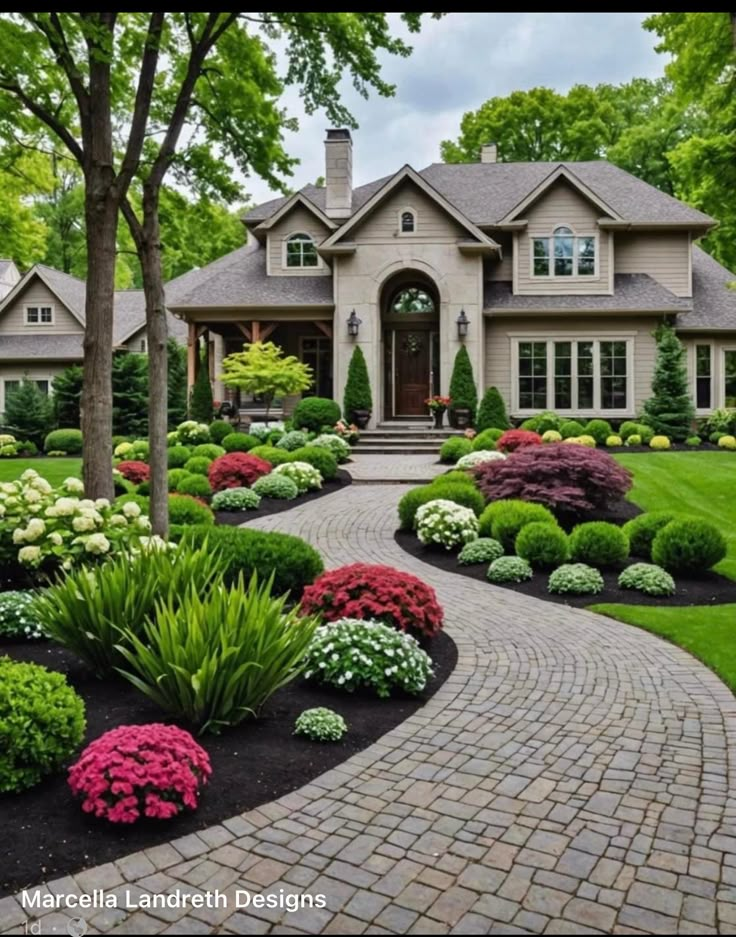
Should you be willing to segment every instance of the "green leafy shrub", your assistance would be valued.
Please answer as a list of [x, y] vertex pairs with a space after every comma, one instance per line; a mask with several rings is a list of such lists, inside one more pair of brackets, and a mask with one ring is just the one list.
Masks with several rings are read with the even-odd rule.
[[545, 443], [557, 443], [562, 441], [562, 436], [560, 432], [556, 430], [546, 430], [542, 435], [542, 441]]
[[342, 438], [336, 434], [332, 433], [323, 433], [308, 443], [308, 447], [326, 448], [333, 454], [339, 463], [347, 462], [350, 457], [351, 451], [350, 445]]
[[619, 447], [623, 445], [623, 439], [620, 435], [612, 434], [606, 438], [605, 443], [606, 447]]
[[364, 355], [360, 346], [356, 345], [350, 359], [343, 400], [343, 410], [346, 420], [352, 421], [354, 412], [358, 410], [372, 411], [373, 404], [369, 377]]
[[663, 567], [671, 573], [698, 574], [707, 571], [725, 557], [727, 550], [727, 545], [722, 533], [716, 526], [706, 520], [683, 518], [673, 520], [657, 533], [652, 544], [652, 559], [655, 564]]
[[722, 435], [718, 440], [717, 444], [720, 448], [732, 451], [736, 450], [736, 438], [732, 435]]
[[435, 485], [443, 485], [451, 483], [457, 483], [469, 486], [474, 488], [474, 482], [472, 477], [468, 471], [462, 470], [451, 470], [440, 475], [436, 476], [430, 484]]
[[631, 435], [638, 434], [637, 423], [634, 421], [624, 421], [619, 428], [619, 435], [626, 441]]
[[72, 756], [82, 741], [85, 729], [85, 709], [83, 701], [67, 683], [64, 675], [33, 663], [16, 662], [6, 657], [0, 659], [0, 793], [20, 792], [39, 783], [43, 777], [60, 769]]
[[618, 584], [621, 588], [632, 589], [642, 592], [648, 595], [659, 596], [673, 595], [676, 590], [675, 584], [671, 575], [659, 566], [645, 563], [635, 563], [623, 570], [618, 579]]
[[578, 524], [573, 530], [570, 536], [570, 556], [577, 563], [583, 563], [602, 568], [614, 567], [624, 562], [629, 554], [629, 540], [622, 528], [614, 524], [601, 521]]
[[563, 439], [578, 437], [585, 432], [583, 425], [577, 421], [573, 420], [567, 420], [561, 424], [559, 431]]
[[416, 512], [415, 523], [419, 540], [424, 544], [437, 544], [449, 550], [478, 538], [478, 521], [474, 511], [449, 500], [437, 499], [420, 506]]
[[337, 460], [330, 450], [320, 447], [306, 446], [291, 452], [291, 457], [293, 461], [308, 463], [318, 470], [322, 477], [328, 481], [333, 479], [337, 476], [338, 466]]
[[638, 446], [642, 444], [642, 437], [637, 433], [633, 433], [628, 436], [625, 441], [625, 446]]
[[182, 468], [192, 455], [192, 453], [189, 447], [177, 445], [167, 448], [167, 462], [169, 469]]
[[490, 582], [495, 584], [518, 583], [532, 579], [533, 573], [531, 566], [525, 559], [515, 556], [502, 556], [491, 562], [487, 572], [487, 578]]
[[555, 594], [591, 595], [601, 592], [604, 586], [603, 578], [599, 570], [582, 563], [563, 564], [551, 573], [548, 582], [548, 592]]
[[226, 452], [248, 452], [260, 444], [260, 440], [255, 436], [249, 434], [238, 432], [231, 432], [222, 439], [221, 444]]
[[37, 593], [26, 591], [10, 591], [0, 593], [0, 638], [21, 639], [37, 639], [45, 637], [34, 609], [34, 603]]
[[484, 431], [491, 429], [504, 430], [508, 429], [510, 425], [503, 398], [497, 388], [492, 386], [486, 390], [479, 406], [476, 421], [476, 426], [480, 434]]
[[539, 425], [540, 420], [538, 415], [526, 419], [521, 423], [519, 428], [524, 431], [529, 432], [536, 432]]
[[170, 523], [179, 526], [185, 526], [201, 524], [214, 524], [214, 519], [213, 511], [207, 506], [191, 496], [179, 494], [170, 494], [168, 502]]
[[347, 731], [347, 724], [341, 715], [326, 707], [316, 707], [304, 711], [296, 718], [294, 734], [304, 736], [310, 740], [319, 742], [340, 741]]
[[479, 525], [479, 535], [486, 537], [490, 536], [499, 541], [507, 552], [513, 552], [517, 535], [526, 524], [537, 522], [556, 524], [556, 519], [549, 509], [539, 504], [511, 499], [493, 502], [486, 507], [480, 516]]
[[478, 396], [471, 362], [466, 346], [462, 345], [458, 350], [455, 356], [449, 388], [449, 395], [452, 401], [450, 408], [450, 422], [454, 423], [454, 414], [457, 409], [465, 408], [469, 410], [471, 423], [475, 417], [478, 406]]
[[394, 689], [415, 695], [422, 692], [433, 673], [431, 659], [413, 637], [379, 621], [344, 618], [318, 628], [307, 654], [305, 678], [349, 692], [364, 688], [374, 691], [380, 698], [388, 698]]
[[721, 431], [715, 431], [709, 434], [709, 442], [716, 445], [719, 443], [720, 439], [727, 435]]
[[269, 463], [274, 467], [290, 461], [290, 454], [286, 450], [280, 449], [274, 446], [266, 445], [259, 445], [250, 450], [248, 454], [264, 460]]
[[208, 479], [202, 475], [196, 474], [187, 474], [184, 478], [180, 480], [176, 487], [176, 492], [180, 494], [206, 499], [210, 498], [212, 494], [212, 490]]
[[216, 420], [209, 424], [209, 431], [212, 442], [222, 447], [224, 438], [233, 433], [233, 428], [232, 424], [225, 420]]
[[313, 396], [304, 398], [297, 404], [292, 417], [295, 429], [306, 429], [317, 433], [325, 426], [334, 426], [340, 418], [341, 414], [339, 405], [331, 399]]
[[608, 421], [601, 419], [593, 419], [588, 422], [584, 428], [584, 434], [593, 437], [598, 445], [603, 445], [608, 437], [612, 434], [612, 427]]
[[499, 428], [489, 428], [478, 432], [472, 440], [472, 447], [474, 451], [487, 450], [492, 450], [496, 448], [496, 443], [503, 434], [504, 430]]
[[298, 609], [286, 609], [286, 596], [272, 597], [270, 581], [260, 582], [254, 574], [247, 587], [241, 575], [232, 589], [215, 587], [201, 598], [197, 586], [188, 586], [180, 598], [157, 601], [154, 620], [147, 622], [140, 637], [133, 631], [124, 632], [126, 668], [120, 671], [137, 688], [169, 714], [198, 726], [201, 732], [217, 733], [224, 727], [236, 725], [248, 716], [256, 716], [275, 691], [300, 675], [306, 665], [305, 655], [318, 625], [318, 617], [300, 617]]
[[292, 452], [307, 445], [309, 438], [307, 433], [299, 430], [293, 430], [282, 435], [276, 444], [276, 447]]
[[401, 497], [398, 507], [400, 526], [401, 530], [409, 530], [413, 528], [417, 510], [423, 505], [431, 501], [440, 499], [447, 500], [472, 509], [476, 515], [480, 515], [485, 505], [482, 495], [475, 488], [464, 483], [448, 482], [441, 483], [437, 480], [430, 484], [411, 489]]
[[686, 438], [685, 445], [692, 448], [698, 447], [702, 444], [702, 440], [700, 436], [694, 435]]
[[623, 531], [629, 539], [631, 554], [644, 558], [651, 559], [652, 544], [657, 533], [678, 516], [670, 511], [656, 511], [641, 514], [624, 524]]
[[46, 435], [44, 442], [44, 450], [47, 452], [51, 450], [62, 450], [71, 455], [75, 455], [81, 453], [82, 449], [82, 432], [78, 429], [58, 429], [52, 431]]
[[197, 371], [194, 384], [191, 391], [189, 405], [189, 413], [192, 418], [208, 425], [212, 420], [214, 408], [212, 386], [207, 365], [200, 361]]
[[226, 450], [220, 445], [212, 443], [205, 443], [197, 445], [193, 450], [192, 453], [192, 457], [205, 458], [211, 461], [225, 454]]
[[213, 459], [203, 456], [191, 456], [184, 465], [185, 470], [191, 474], [206, 476], [208, 475], [209, 467], [212, 463]]
[[261, 498], [271, 498], [281, 500], [292, 500], [299, 496], [299, 489], [297, 483], [291, 478], [287, 476], [273, 473], [271, 473], [258, 479], [253, 485], [252, 490]]
[[318, 470], [309, 463], [293, 461], [283, 464], [274, 468], [272, 474], [289, 478], [295, 483], [300, 494], [312, 490], [320, 489], [322, 484], [322, 477]]
[[458, 555], [458, 563], [461, 565], [471, 565], [484, 563], [489, 564], [503, 555], [504, 553], [503, 547], [500, 542], [491, 538], [484, 537], [476, 539], [465, 544]]
[[637, 423], [637, 434], [641, 437], [642, 443], [648, 445], [654, 435], [654, 430], [649, 425], [642, 423]]
[[463, 436], [449, 437], [442, 445], [440, 449], [440, 461], [447, 464], [455, 464], [461, 457], [470, 453], [473, 448], [473, 444], [471, 440]]
[[671, 448], [671, 441], [667, 436], [659, 435], [654, 435], [649, 442], [650, 449], [656, 450], [667, 450]]
[[259, 494], [250, 488], [241, 487], [237, 488], [225, 489], [214, 494], [211, 503], [212, 508], [217, 511], [244, 511], [258, 508], [261, 498]]
[[544, 411], [538, 415], [537, 420], [536, 432], [543, 436], [545, 432], [558, 432], [563, 421], [561, 417], [553, 411]]
[[190, 477], [190, 473], [184, 468], [172, 468], [167, 471], [168, 489], [171, 492], [176, 490], [178, 484], [185, 478]]
[[536, 569], [550, 569], [565, 563], [569, 556], [569, 548], [568, 539], [565, 533], [558, 525], [547, 522], [533, 522], [524, 526], [516, 537], [515, 546], [517, 555], [528, 561], [531, 566]]

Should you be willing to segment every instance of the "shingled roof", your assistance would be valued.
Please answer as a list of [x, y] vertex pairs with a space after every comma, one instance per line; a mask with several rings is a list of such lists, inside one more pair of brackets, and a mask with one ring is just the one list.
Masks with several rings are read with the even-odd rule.
[[693, 293], [693, 311], [678, 322], [678, 327], [683, 330], [695, 329], [702, 330], [736, 330], [736, 290], [729, 285], [736, 283], [734, 274], [697, 246], [693, 246], [692, 263]]

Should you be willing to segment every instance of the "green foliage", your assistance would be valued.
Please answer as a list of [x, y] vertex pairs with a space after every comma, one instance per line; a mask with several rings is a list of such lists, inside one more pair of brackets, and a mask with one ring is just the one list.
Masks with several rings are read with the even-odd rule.
[[146, 436], [148, 431], [148, 386], [147, 357], [141, 354], [126, 352], [116, 352], [113, 356], [113, 375], [112, 380], [113, 402], [113, 432], [124, 436]]
[[[486, 390], [479, 406], [476, 421], [476, 427], [480, 435], [482, 431], [496, 429], [501, 431], [508, 429], [510, 425], [503, 397], [495, 386], [491, 386]], [[479, 448], [487, 448], [483, 446]]]
[[225, 454], [226, 450], [222, 446], [212, 443], [203, 443], [195, 446], [192, 452], [192, 457], [204, 457], [210, 460], [213, 460]]
[[306, 446], [296, 450], [291, 453], [291, 458], [295, 461], [305, 462], [311, 465], [317, 469], [325, 480], [330, 480], [336, 477], [338, 469], [338, 465], [336, 457], [328, 449], [314, 446]]
[[498, 541], [491, 538], [483, 537], [474, 540], [464, 545], [457, 558], [460, 565], [471, 565], [483, 563], [489, 564], [503, 555], [504, 551], [502, 546]]
[[324, 448], [330, 451], [335, 457], [340, 464], [346, 462], [350, 459], [351, 449], [349, 443], [344, 439], [334, 433], [328, 432], [324, 432], [308, 443], [308, 447]]
[[657, 334], [657, 356], [652, 384], [652, 396], [645, 402], [643, 418], [656, 434], [666, 436], [676, 441], [682, 441], [691, 434], [694, 417], [694, 408], [690, 394], [684, 347], [671, 326], [661, 326]]
[[246, 587], [242, 575], [231, 589], [215, 588], [201, 598], [196, 585], [188, 586], [181, 597], [163, 599], [156, 604], [155, 619], [145, 624], [141, 636], [131, 630], [123, 633], [127, 646], [120, 646], [128, 667], [120, 672], [138, 689], [149, 697], [167, 713], [199, 727], [200, 731], [217, 733], [224, 727], [236, 725], [248, 716], [257, 716], [265, 703], [278, 689], [299, 676], [306, 666], [305, 655], [318, 624], [318, 617], [300, 617], [297, 608], [286, 609], [286, 596], [271, 597], [271, 581], [260, 582], [255, 574]]
[[551, 573], [548, 582], [548, 592], [555, 594], [592, 595], [601, 592], [604, 586], [603, 578], [600, 572], [596, 569], [583, 563], [563, 564]]
[[256, 480], [252, 490], [260, 497], [271, 498], [281, 500], [293, 500], [299, 496], [299, 488], [296, 482], [290, 477], [278, 474], [272, 472]]
[[570, 555], [575, 562], [584, 563], [597, 567], [606, 568], [618, 566], [627, 559], [630, 547], [628, 537], [621, 527], [611, 523], [599, 521], [579, 524], [575, 527], [570, 536]]
[[167, 463], [170, 468], [179, 468], [183, 467], [192, 455], [190, 448], [185, 446], [178, 445], [169, 447], [167, 451]]
[[612, 427], [608, 421], [601, 419], [592, 419], [586, 425], [584, 429], [584, 434], [592, 436], [598, 445], [604, 445], [608, 437], [612, 435]]
[[43, 777], [60, 769], [72, 756], [82, 741], [85, 729], [85, 709], [83, 701], [69, 685], [62, 674], [32, 663], [16, 662], [6, 657], [0, 659], [0, 793], [18, 792], [33, 786], [41, 781]]
[[274, 398], [297, 394], [309, 389], [313, 383], [311, 367], [301, 362], [294, 356], [284, 354], [283, 350], [271, 342], [257, 342], [244, 345], [243, 351], [229, 355], [223, 361], [223, 373], [220, 378], [227, 386], [238, 388], [246, 393], [262, 397], [267, 401], [266, 418]]
[[183, 468], [172, 468], [167, 472], [168, 485], [168, 489], [170, 492], [175, 491], [178, 484], [185, 478], [189, 477], [189, 473]]
[[450, 408], [450, 413], [460, 408], [465, 408], [470, 410], [471, 423], [475, 417], [478, 406], [478, 396], [472, 367], [466, 347], [462, 345], [456, 353], [449, 388], [449, 396], [453, 399]]
[[311, 740], [320, 742], [339, 741], [347, 731], [347, 724], [341, 715], [325, 707], [318, 707], [306, 710], [299, 715], [295, 723], [294, 735], [302, 735]]
[[52, 380], [52, 399], [56, 424], [61, 427], [79, 427], [81, 419], [80, 414], [80, 407], [83, 377], [82, 367], [78, 365], [71, 365], [55, 376]]
[[403, 495], [399, 501], [398, 510], [401, 530], [409, 530], [414, 527], [416, 511], [423, 505], [431, 501], [440, 499], [447, 500], [472, 509], [476, 515], [480, 515], [484, 508], [484, 501], [482, 495], [472, 486], [462, 483], [437, 480], [430, 484], [411, 489]]
[[710, 569], [726, 556], [727, 545], [722, 533], [716, 526], [707, 521], [694, 518], [674, 519], [659, 531], [654, 538], [651, 554], [654, 564], [663, 567], [671, 573], [700, 574]]
[[638, 434], [638, 426], [636, 422], [632, 421], [624, 421], [619, 428], [619, 434], [625, 442], [631, 435]]
[[188, 414], [190, 419], [203, 423], [209, 424], [212, 420], [214, 408], [212, 388], [206, 361], [200, 361], [195, 380], [192, 387]]
[[525, 559], [515, 556], [501, 556], [491, 562], [487, 572], [487, 578], [491, 583], [498, 584], [519, 583], [531, 579], [533, 575], [532, 567]]
[[176, 486], [176, 492], [180, 494], [184, 494], [196, 497], [207, 499], [212, 495], [211, 485], [205, 475], [188, 473], [185, 477], [180, 480]]
[[447, 439], [440, 448], [440, 461], [447, 464], [455, 464], [461, 457], [470, 453], [473, 449], [473, 444], [470, 439], [463, 436], [454, 436]]
[[480, 536], [490, 536], [500, 541], [508, 553], [513, 552], [517, 535], [523, 527], [530, 523], [537, 522], [556, 524], [556, 519], [550, 510], [542, 505], [516, 500], [503, 500], [490, 503], [483, 511], [479, 520], [479, 530]]
[[573, 420], [568, 420], [561, 424], [559, 431], [563, 439], [574, 438], [578, 437], [584, 434], [585, 431], [583, 425], [577, 421]]
[[473, 510], [446, 499], [435, 499], [419, 507], [415, 516], [415, 525], [419, 540], [426, 545], [439, 545], [448, 550], [456, 548], [476, 539], [478, 535], [478, 524], [477, 517]]
[[247, 452], [260, 444], [260, 440], [256, 437], [245, 433], [235, 432], [231, 432], [221, 440], [221, 444], [226, 452]]
[[688, 437], [685, 441], [685, 445], [692, 448], [697, 448], [702, 444], [702, 440], [700, 436], [694, 435]]
[[491, 428], [480, 431], [473, 439], [472, 444], [473, 451], [487, 451], [495, 449], [497, 440], [503, 435], [503, 430], [496, 428]]
[[220, 419], [212, 422], [209, 427], [210, 436], [213, 442], [219, 446], [223, 446], [223, 440], [229, 435], [233, 433], [233, 428], [232, 424], [225, 420]]
[[435, 485], [442, 485], [450, 483], [455, 483], [464, 484], [470, 487], [476, 487], [473, 479], [468, 471], [458, 469], [456, 470], [450, 470], [440, 475], [436, 476], [430, 484]]
[[630, 565], [620, 573], [617, 584], [622, 588], [633, 589], [648, 595], [659, 596], [673, 595], [676, 590], [675, 584], [671, 575], [659, 566], [645, 563], [638, 563]]
[[239, 487], [241, 488], [229, 488], [215, 493], [212, 498], [211, 505], [212, 509], [216, 511], [243, 511], [258, 508], [261, 498], [255, 491], [249, 488]]
[[[167, 343], [167, 393], [168, 397], [167, 404], [168, 411], [167, 416], [168, 427], [174, 428], [187, 418], [187, 374], [186, 349], [178, 344], [174, 339], [170, 338]], [[197, 265], [202, 263], [201, 257]], [[169, 253], [167, 249], [164, 258]]]
[[53, 423], [53, 408], [48, 396], [41, 391], [35, 381], [24, 378], [16, 389], [6, 391], [5, 402], [4, 423], [18, 431], [18, 435], [27, 438], [40, 446]]
[[188, 495], [172, 494], [168, 500], [168, 510], [169, 520], [171, 524], [179, 526], [214, 524], [214, 515], [208, 506]]
[[675, 512], [665, 511], [653, 511], [641, 514], [624, 524], [623, 531], [629, 539], [631, 555], [650, 559], [652, 544], [657, 533], [676, 517]]
[[283, 434], [276, 443], [276, 447], [284, 449], [290, 453], [300, 448], [306, 447], [309, 440], [308, 434], [299, 430], [293, 430]]
[[59, 429], [48, 433], [44, 441], [44, 449], [46, 452], [54, 450], [61, 450], [70, 455], [75, 455], [81, 453], [82, 449], [82, 434], [80, 429]]
[[44, 637], [43, 632], [33, 608], [36, 593], [28, 591], [8, 591], [0, 593], [0, 638], [21, 639], [36, 639]]
[[308, 430], [319, 433], [324, 426], [333, 426], [340, 418], [341, 414], [339, 405], [334, 401], [328, 398], [316, 397], [306, 397], [298, 403], [294, 411], [293, 420], [295, 428]]
[[289, 478], [296, 484], [300, 494], [311, 490], [321, 489], [322, 477], [318, 470], [312, 464], [295, 461], [289, 461], [273, 469], [273, 474]]
[[515, 547], [517, 555], [528, 561], [534, 569], [549, 569], [554, 568], [566, 562], [569, 557], [570, 549], [567, 536], [559, 526], [546, 522], [533, 522], [523, 526], [516, 538]]
[[365, 410], [372, 411], [373, 406], [371, 390], [367, 367], [361, 346], [356, 345], [351, 356], [344, 393], [343, 404], [343, 412], [347, 420], [352, 420], [352, 413], [357, 410]]
[[209, 468], [212, 463], [213, 459], [205, 456], [191, 456], [184, 464], [185, 470], [191, 474], [207, 476]]
[[268, 462], [273, 466], [280, 465], [290, 461], [291, 455], [284, 450], [270, 445], [259, 445], [249, 450], [249, 454], [258, 457]]

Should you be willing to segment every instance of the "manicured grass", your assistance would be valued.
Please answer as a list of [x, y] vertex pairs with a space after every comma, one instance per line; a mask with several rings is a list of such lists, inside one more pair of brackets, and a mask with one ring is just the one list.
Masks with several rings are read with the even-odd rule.
[[687, 650], [718, 674], [731, 690], [736, 693], [736, 605], [685, 607], [630, 606], [613, 604], [592, 606], [591, 610], [644, 629], [669, 640]]
[[0, 459], [0, 482], [16, 481], [26, 469], [32, 468], [49, 481], [51, 485], [55, 486], [61, 483], [70, 476], [81, 477], [81, 457], [55, 457], [51, 458]]
[[725, 560], [716, 567], [716, 571], [736, 580], [736, 453], [706, 451], [701, 452], [677, 452], [617, 454], [615, 458], [634, 473], [634, 486], [629, 498], [647, 511], [671, 510], [697, 516], [718, 526], [728, 541], [729, 551]]

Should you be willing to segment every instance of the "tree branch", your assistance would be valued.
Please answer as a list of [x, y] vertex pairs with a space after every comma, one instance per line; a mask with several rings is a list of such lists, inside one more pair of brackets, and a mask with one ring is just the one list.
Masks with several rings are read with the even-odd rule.
[[52, 130], [62, 141], [72, 154], [80, 166], [84, 167], [84, 151], [78, 142], [59, 119], [26, 94], [18, 83], [0, 79], [0, 90], [4, 90], [14, 94], [23, 105], [36, 117]]

